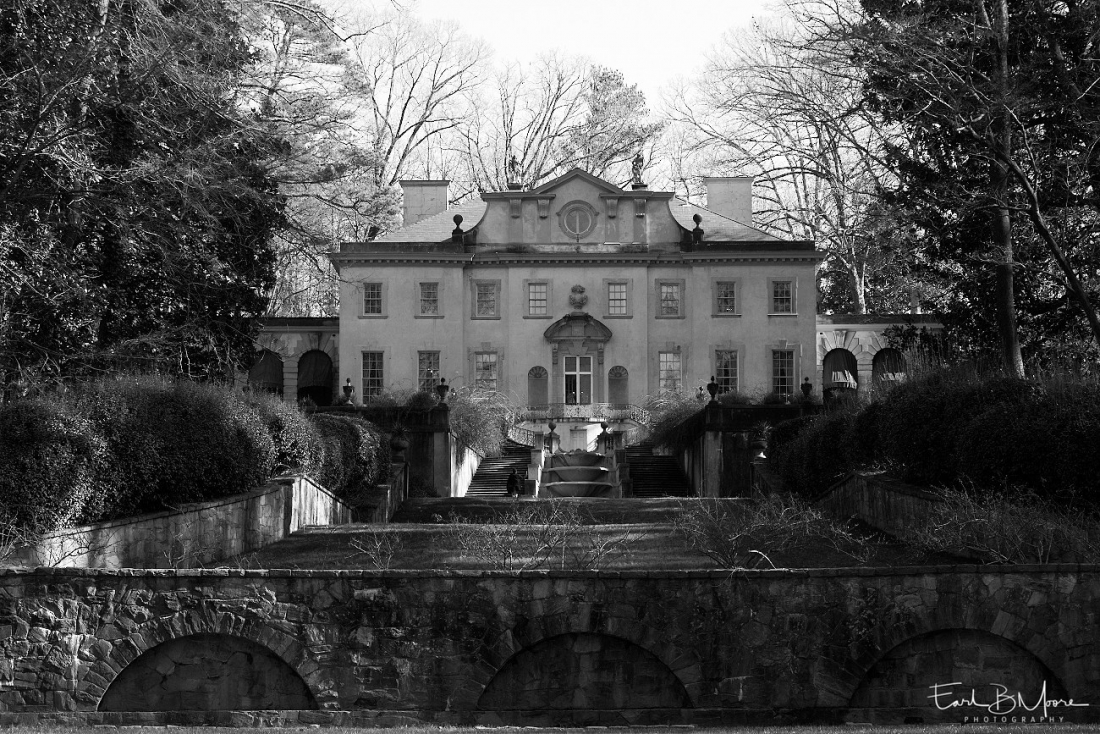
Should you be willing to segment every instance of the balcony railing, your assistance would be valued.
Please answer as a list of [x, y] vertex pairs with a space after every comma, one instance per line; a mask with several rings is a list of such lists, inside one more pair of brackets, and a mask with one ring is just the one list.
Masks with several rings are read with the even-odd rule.
[[518, 421], [578, 420], [601, 421], [617, 421], [630, 420], [640, 424], [647, 424], [649, 420], [649, 412], [637, 405], [602, 403], [580, 404], [554, 403], [556, 404], [529, 406], [518, 417]]

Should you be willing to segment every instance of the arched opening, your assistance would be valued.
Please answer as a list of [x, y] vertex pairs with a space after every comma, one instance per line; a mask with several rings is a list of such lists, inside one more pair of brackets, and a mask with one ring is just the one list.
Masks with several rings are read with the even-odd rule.
[[302, 678], [285, 662], [269, 649], [246, 639], [222, 634], [197, 634], [171, 640], [146, 651], [118, 674], [101, 699], [98, 711], [187, 711], [293, 709], [318, 709], [316, 702]]
[[[912, 723], [961, 722], [968, 716], [986, 716], [992, 713], [984, 708], [966, 704], [972, 693], [977, 702], [987, 704], [996, 700], [1000, 685], [1009, 688], [1003, 695], [1020, 696], [1030, 706], [1039, 701], [1045, 684], [1047, 700], [1068, 698], [1062, 685], [1048, 668], [1030, 652], [999, 636], [981, 630], [947, 629], [914, 637], [892, 648], [871, 667], [851, 699], [849, 709], [873, 709], [875, 723], [908, 722]], [[1026, 712], [1018, 704], [1016, 714], [1042, 715], [1042, 711]]]
[[622, 713], [625, 723], [632, 721], [629, 711], [643, 709], [679, 709], [693, 707], [690, 698], [682, 683], [669, 668], [652, 653], [624, 639], [608, 635], [588, 633], [569, 633], [549, 638], [517, 653], [504, 664], [487, 686], [478, 703], [479, 710], [531, 712], [594, 710]]
[[528, 406], [546, 406], [549, 402], [548, 392], [549, 384], [549, 373], [544, 367], [536, 366], [530, 369], [528, 375]]
[[608, 402], [612, 404], [629, 404], [629, 399], [628, 385], [629, 380], [628, 371], [625, 367], [619, 366], [613, 366], [608, 372]]
[[258, 359], [249, 371], [248, 376], [248, 384], [253, 391], [271, 393], [282, 396], [284, 391], [283, 376], [283, 360], [276, 352], [264, 349]]
[[830, 402], [847, 397], [854, 396], [858, 389], [858, 365], [855, 357], [848, 349], [836, 348], [826, 354], [823, 361], [823, 374], [822, 385], [824, 402]]
[[311, 350], [304, 353], [298, 361], [298, 381], [297, 400], [308, 398], [319, 406], [326, 406], [332, 404], [334, 379], [332, 359], [321, 350]]
[[885, 388], [905, 379], [906, 371], [906, 361], [901, 352], [896, 349], [887, 347], [880, 350], [875, 354], [872, 363], [872, 384], [875, 389]]

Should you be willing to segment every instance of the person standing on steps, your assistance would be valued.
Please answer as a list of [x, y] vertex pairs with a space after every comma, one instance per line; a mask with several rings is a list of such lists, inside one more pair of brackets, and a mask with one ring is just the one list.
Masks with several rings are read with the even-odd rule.
[[803, 399], [806, 403], [810, 401], [813, 388], [809, 377], [806, 377], [801, 385], [801, 391], [803, 395]]
[[507, 479], [507, 494], [511, 497], [516, 498], [519, 496], [521, 485], [520, 479], [518, 475], [517, 470], [513, 468]]

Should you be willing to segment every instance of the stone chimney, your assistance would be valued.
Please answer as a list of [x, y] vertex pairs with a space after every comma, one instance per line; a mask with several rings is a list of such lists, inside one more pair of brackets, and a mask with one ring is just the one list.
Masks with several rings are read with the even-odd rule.
[[740, 176], [738, 177], [707, 177], [703, 179], [706, 190], [706, 208], [716, 213], [748, 226], [753, 226], [752, 205], [752, 192], [753, 176]]
[[403, 226], [407, 227], [430, 216], [444, 212], [448, 209], [448, 180], [400, 180], [399, 184], [403, 193]]

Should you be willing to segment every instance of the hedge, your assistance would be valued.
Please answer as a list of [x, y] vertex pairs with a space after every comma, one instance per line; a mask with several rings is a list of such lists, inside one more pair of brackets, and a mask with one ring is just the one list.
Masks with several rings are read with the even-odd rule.
[[869, 466], [886, 467], [903, 480], [928, 486], [965, 485], [977, 491], [1027, 490], [1045, 497], [1078, 497], [1100, 504], [1100, 475], [1094, 468], [1095, 447], [1100, 446], [1100, 383], [1084, 380], [1033, 381], [945, 370], [896, 386], [878, 400], [818, 417], [780, 424], [773, 433], [769, 454], [790, 489], [815, 496], [848, 471]]
[[207, 501], [252, 490], [277, 472], [296, 471], [320, 475], [320, 482], [338, 495], [386, 480], [389, 468], [389, 448], [375, 428], [360, 420], [325, 416], [308, 419], [294, 407], [265, 396], [245, 394], [227, 387], [150, 377], [127, 377], [97, 381], [46, 397], [15, 401], [0, 409], [0, 522], [34, 533]]

